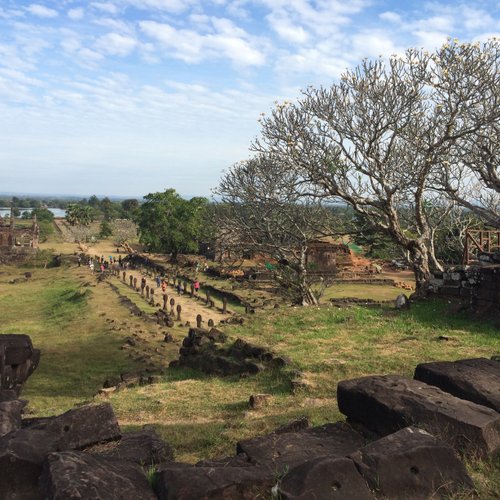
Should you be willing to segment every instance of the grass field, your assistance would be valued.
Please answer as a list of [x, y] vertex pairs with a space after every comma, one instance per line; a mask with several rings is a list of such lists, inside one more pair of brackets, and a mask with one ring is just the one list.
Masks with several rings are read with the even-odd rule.
[[[24, 269], [3, 266], [0, 270], [1, 333], [29, 333], [35, 346], [42, 349], [42, 362], [26, 385], [22, 396], [30, 401], [28, 409], [33, 416], [57, 414], [85, 401], [103, 401], [105, 396], [94, 396], [106, 378], [125, 372], [137, 372], [146, 366], [164, 370], [161, 383], [123, 390], [105, 398], [112, 403], [123, 429], [134, 429], [146, 424], [153, 424], [174, 449], [177, 460], [194, 462], [203, 458], [232, 454], [237, 440], [266, 432], [298, 415], [307, 415], [315, 425], [342, 419], [336, 404], [336, 386], [339, 380], [371, 374], [395, 373], [412, 376], [415, 365], [421, 362], [493, 355], [500, 353], [500, 333], [498, 325], [447, 314], [449, 305], [443, 302], [430, 302], [415, 305], [410, 311], [399, 312], [388, 308], [373, 309], [356, 307], [341, 309], [331, 306], [308, 308], [285, 307], [263, 311], [247, 316], [244, 325], [225, 328], [232, 339], [240, 337], [291, 358], [292, 365], [283, 371], [264, 372], [254, 377], [209, 377], [189, 369], [167, 369], [168, 363], [178, 356], [179, 343], [167, 344], [162, 341], [165, 328], [130, 315], [106, 283], [97, 283], [87, 268], [63, 267], [51, 269], [34, 269], [32, 279], [22, 279]], [[483, 498], [494, 498], [500, 487], [498, 463], [475, 463], [468, 465]], [[257, 393], [271, 393], [269, 404], [260, 410], [249, 410], [248, 397]], [[303, 388], [293, 394], [290, 381], [300, 371]], [[135, 349], [122, 348], [125, 338], [137, 334], [138, 345]], [[180, 342], [188, 329], [176, 326], [171, 333]], [[378, 298], [376, 287], [369, 287], [370, 298]], [[125, 285], [119, 291], [137, 300]], [[138, 299], [136, 304], [147, 312], [145, 301]], [[20, 278], [14, 285], [8, 282], [13, 278]], [[380, 286], [381, 294], [390, 293]]]

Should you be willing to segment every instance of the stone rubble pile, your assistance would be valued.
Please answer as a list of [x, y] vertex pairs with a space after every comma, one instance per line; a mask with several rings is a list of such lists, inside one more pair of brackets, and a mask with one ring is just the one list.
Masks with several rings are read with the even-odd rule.
[[[122, 499], [126, 500], [159, 499], [248, 499], [277, 497], [290, 500], [318, 498], [343, 499], [414, 499], [445, 498], [455, 494], [473, 494], [474, 487], [460, 457], [490, 457], [500, 451], [500, 414], [496, 411], [500, 386], [500, 362], [481, 359], [451, 362], [427, 363], [417, 366], [414, 380], [392, 375], [367, 377], [339, 382], [338, 387], [338, 406], [348, 420], [310, 428], [307, 418], [301, 418], [269, 434], [239, 441], [233, 456], [203, 461], [193, 464], [174, 462], [172, 448], [149, 427], [134, 433], [122, 433], [109, 403], [78, 407], [58, 416], [45, 418], [23, 418], [22, 412], [25, 402], [18, 399], [20, 384], [13, 393], [11, 381], [0, 386], [0, 498], [5, 499]], [[223, 338], [217, 332], [192, 330], [190, 347], [214, 344]], [[237, 346], [244, 360], [250, 351], [262, 358], [268, 351], [240, 341]], [[0, 349], [17, 344], [10, 336], [0, 336]], [[19, 345], [29, 345], [24, 338], [19, 340]], [[31, 347], [31, 356], [23, 360], [36, 358]]]

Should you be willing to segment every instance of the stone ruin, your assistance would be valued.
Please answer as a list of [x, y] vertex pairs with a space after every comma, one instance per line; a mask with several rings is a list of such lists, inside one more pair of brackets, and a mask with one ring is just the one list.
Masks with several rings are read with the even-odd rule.
[[38, 249], [39, 243], [39, 234], [40, 230], [35, 217], [31, 226], [27, 227], [22, 226], [16, 227], [13, 216], [7, 224], [1, 216], [0, 218], [0, 263], [5, 263], [15, 261], [19, 261], [33, 254]]
[[[460, 458], [490, 457], [500, 451], [500, 362], [483, 359], [453, 361], [417, 365], [414, 380], [392, 375], [366, 377], [339, 382], [337, 403], [348, 420], [310, 428], [307, 418], [301, 418], [268, 434], [238, 441], [233, 456], [205, 460], [192, 464], [175, 462], [171, 448], [149, 426], [138, 432], [124, 433], [120, 429], [111, 406], [107, 403], [76, 408], [58, 416], [45, 418], [23, 418], [22, 411], [25, 402], [16, 398], [10, 382], [0, 389], [0, 498], [13, 499], [120, 498], [126, 500], [168, 500], [281, 498], [291, 500], [315, 498], [346, 499], [414, 499], [445, 498], [456, 494], [474, 496], [474, 486]], [[0, 346], [26, 346], [26, 335], [17, 341], [0, 335]], [[33, 349], [25, 360], [37, 359]]]
[[207, 374], [223, 376], [236, 375], [254, 375], [267, 369], [281, 368], [291, 361], [287, 358], [276, 355], [264, 347], [255, 346], [238, 338], [230, 347], [221, 347], [226, 341], [226, 334], [215, 328], [208, 329], [198, 328], [190, 328], [188, 335], [183, 340], [179, 359], [170, 363], [170, 367], [184, 366], [200, 370]]

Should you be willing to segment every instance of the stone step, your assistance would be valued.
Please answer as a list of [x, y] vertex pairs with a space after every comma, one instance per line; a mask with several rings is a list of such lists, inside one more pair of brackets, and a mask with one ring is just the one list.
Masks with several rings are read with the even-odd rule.
[[486, 358], [471, 359], [425, 363], [420, 364], [416, 367], [414, 377], [415, 379], [437, 387], [457, 397], [471, 401], [491, 408], [500, 413], [500, 363]]
[[340, 411], [354, 421], [361, 422], [369, 429], [381, 435], [387, 435], [409, 425], [414, 425], [426, 430], [465, 455], [483, 457], [490, 456], [500, 449], [500, 414], [489, 408], [456, 397], [423, 382], [406, 378], [396, 375], [366, 377], [343, 381], [338, 384], [337, 397]]

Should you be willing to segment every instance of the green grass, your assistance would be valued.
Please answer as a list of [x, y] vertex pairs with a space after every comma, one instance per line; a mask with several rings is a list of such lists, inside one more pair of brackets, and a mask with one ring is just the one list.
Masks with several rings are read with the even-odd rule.
[[324, 303], [333, 298], [354, 298], [379, 300], [382, 301], [395, 299], [399, 294], [404, 293], [408, 295], [412, 293], [411, 292], [389, 285], [354, 284], [350, 283], [344, 284], [335, 284], [325, 289], [320, 301]]
[[24, 333], [30, 336], [35, 347], [42, 350], [40, 365], [33, 376], [29, 379], [22, 396], [30, 401], [30, 411], [37, 415], [47, 415], [67, 410], [74, 405], [92, 397], [108, 376], [125, 371], [137, 370], [138, 364], [130, 360], [120, 346], [123, 342], [123, 335], [110, 330], [103, 317], [99, 315], [95, 304], [100, 298], [102, 291], [92, 287], [83, 287], [74, 272], [64, 268], [45, 270], [35, 270], [32, 279], [9, 285], [0, 275], [0, 308], [2, 312], [1, 333]]

